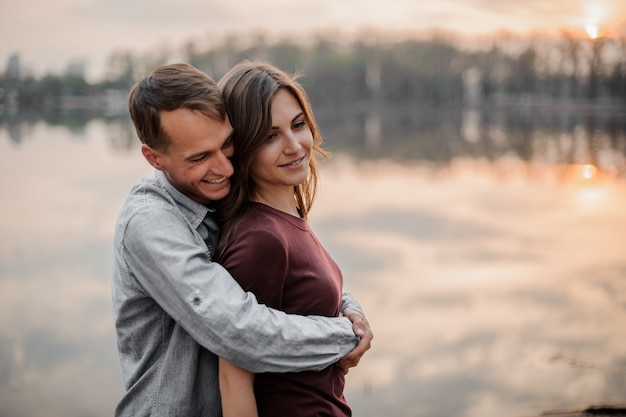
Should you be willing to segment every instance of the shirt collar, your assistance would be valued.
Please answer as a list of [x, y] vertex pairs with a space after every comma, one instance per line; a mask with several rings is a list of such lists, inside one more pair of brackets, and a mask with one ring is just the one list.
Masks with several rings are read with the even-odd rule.
[[206, 206], [193, 200], [182, 193], [171, 184], [163, 172], [159, 170], [155, 170], [154, 178], [158, 184], [162, 186], [165, 190], [172, 198], [181, 211], [190, 222], [193, 227], [197, 228], [201, 223], [209, 212], [213, 213], [215, 209]]

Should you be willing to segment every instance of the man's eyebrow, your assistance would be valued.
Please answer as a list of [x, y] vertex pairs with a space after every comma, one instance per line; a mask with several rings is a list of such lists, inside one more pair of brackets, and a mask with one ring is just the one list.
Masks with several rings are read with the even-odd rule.
[[222, 146], [222, 148], [232, 145], [234, 133], [234, 128], [233, 130], [232, 128], [230, 133], [224, 142], [224, 143]]
[[190, 160], [198, 158], [204, 156], [209, 155], [213, 152], [211, 151], [204, 151], [193, 154], [192, 154], [186, 157], [185, 160]]

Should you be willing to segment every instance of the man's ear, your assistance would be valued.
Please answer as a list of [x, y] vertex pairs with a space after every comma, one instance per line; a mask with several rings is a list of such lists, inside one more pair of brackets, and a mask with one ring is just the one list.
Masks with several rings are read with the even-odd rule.
[[151, 166], [158, 170], [161, 170], [160, 157], [159, 152], [155, 150], [146, 144], [142, 144], [141, 151], [144, 157]]

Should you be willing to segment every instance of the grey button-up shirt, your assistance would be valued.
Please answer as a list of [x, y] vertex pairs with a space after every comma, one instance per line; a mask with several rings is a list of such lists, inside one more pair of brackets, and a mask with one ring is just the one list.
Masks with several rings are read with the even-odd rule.
[[[116, 409], [116, 416], [186, 417], [203, 416], [221, 416], [217, 360], [218, 356], [253, 372], [284, 372], [322, 369], [335, 362], [355, 347], [357, 339], [347, 318], [304, 317], [286, 314], [258, 304], [253, 294], [244, 292], [225, 269], [211, 260], [217, 229], [208, 208], [188, 198], [171, 186], [159, 170], [152, 178], [146, 179], [132, 189], [119, 215], [114, 238], [114, 271], [112, 283], [112, 294], [119, 353], [126, 391]], [[362, 309], [349, 294], [343, 294], [344, 308]]]

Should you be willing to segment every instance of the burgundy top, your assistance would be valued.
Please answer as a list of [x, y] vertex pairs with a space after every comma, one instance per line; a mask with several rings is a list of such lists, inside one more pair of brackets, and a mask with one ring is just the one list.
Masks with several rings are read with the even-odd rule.
[[[340, 312], [343, 278], [339, 268], [314, 235], [305, 219], [295, 217], [260, 203], [252, 203], [249, 209], [233, 234], [221, 262], [245, 290], [253, 292], [261, 303], [286, 312], [303, 315], [337, 316]], [[344, 384], [344, 372], [335, 364], [323, 370], [292, 373], [260, 373], [255, 376], [255, 393], [260, 417], [352, 416], [343, 394]]]

